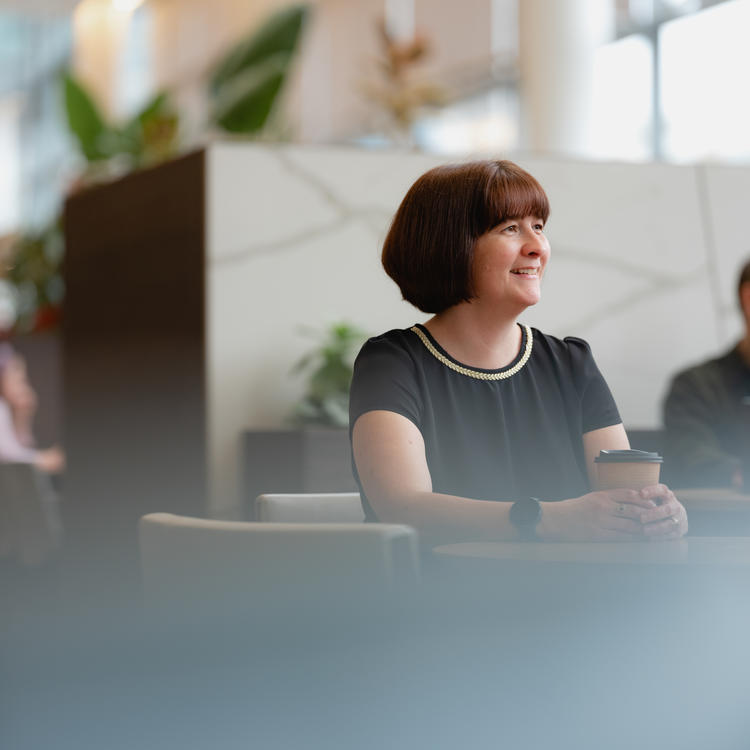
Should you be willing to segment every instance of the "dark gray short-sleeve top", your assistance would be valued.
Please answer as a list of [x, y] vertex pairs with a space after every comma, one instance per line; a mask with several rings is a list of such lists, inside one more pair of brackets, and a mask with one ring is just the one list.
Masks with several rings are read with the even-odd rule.
[[[371, 410], [388, 410], [402, 415], [415, 424], [423, 436], [434, 492], [487, 500], [514, 500], [528, 495], [554, 501], [577, 496], [590, 491], [582, 444], [583, 433], [622, 422], [617, 407], [585, 341], [571, 336], [562, 340], [522, 325], [522, 344], [515, 360], [501, 370], [483, 370], [462, 365], [445, 352], [424, 326], [416, 325], [409, 329], [392, 330], [365, 343], [356, 360], [350, 394], [350, 433], [358, 417]], [[368, 519], [377, 519], [362, 490], [363, 503]]]

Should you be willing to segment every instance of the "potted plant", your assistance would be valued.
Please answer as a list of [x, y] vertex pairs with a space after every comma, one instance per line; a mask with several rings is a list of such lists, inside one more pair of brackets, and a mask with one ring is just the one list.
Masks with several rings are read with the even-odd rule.
[[348, 408], [349, 394], [354, 358], [368, 334], [348, 322], [337, 322], [321, 333], [308, 328], [302, 330], [318, 339], [319, 345], [307, 353], [297, 362], [292, 371], [295, 374], [307, 374], [307, 389], [304, 396], [294, 409], [292, 416], [293, 423], [303, 426], [316, 426], [342, 428], [348, 426]]
[[293, 428], [276, 430], [246, 430], [243, 436], [243, 483], [247, 517], [254, 518], [254, 501], [258, 494], [276, 492], [296, 492], [353, 491], [357, 489], [351, 470], [351, 456], [347, 429], [349, 392], [354, 359], [368, 334], [349, 322], [341, 321], [333, 324], [321, 331], [302, 329], [317, 340], [317, 345], [305, 354], [292, 368], [293, 375], [305, 375], [307, 379], [305, 394], [294, 408], [290, 417]]

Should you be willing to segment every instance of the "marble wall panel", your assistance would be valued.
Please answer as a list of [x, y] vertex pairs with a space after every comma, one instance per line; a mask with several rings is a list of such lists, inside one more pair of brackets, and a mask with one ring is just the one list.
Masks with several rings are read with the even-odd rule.
[[288, 173], [284, 168], [285, 161], [274, 148], [253, 148], [243, 143], [217, 145], [207, 150], [207, 213], [207, 245], [212, 258], [230, 258], [265, 252], [273, 252], [309, 233], [322, 233], [335, 226], [344, 218], [342, 208], [317, 185]]
[[289, 147], [276, 155], [283, 158], [287, 171], [296, 173], [299, 178], [320, 185], [343, 211], [355, 211], [360, 215], [375, 214], [383, 226], [387, 226], [400, 200], [417, 177], [446, 160], [435, 156], [405, 151], [365, 151], [353, 148], [307, 147]]
[[701, 212], [694, 168], [659, 164], [642, 165], [580, 162], [520, 158], [518, 162], [538, 178], [549, 195], [552, 211], [547, 232], [560, 252], [609, 265], [625, 274], [644, 274], [656, 281], [684, 278], [694, 272], [705, 262]]
[[316, 344], [302, 329], [320, 329], [339, 320], [349, 321], [374, 334], [391, 328], [407, 326], [426, 317], [401, 300], [399, 291], [382, 271], [374, 231], [366, 221], [354, 219], [341, 224], [324, 236], [314, 235], [269, 253], [217, 259], [210, 269], [209, 351], [208, 374], [211, 405], [209, 411], [212, 490], [215, 505], [231, 505], [237, 492], [238, 460], [238, 434], [247, 427], [279, 427], [286, 423], [294, 403], [303, 395], [304, 382], [289, 371], [302, 354]]
[[[393, 212], [414, 178], [443, 159], [412, 153], [360, 151], [352, 148], [239, 146], [233, 145], [210, 148], [208, 255], [210, 267], [208, 323], [211, 448], [217, 503], [231, 505], [237, 492], [237, 436], [243, 428], [280, 426], [303, 388], [288, 371], [312, 342], [297, 332], [301, 324], [317, 327], [345, 318], [374, 333], [427, 318], [406, 303], [380, 266], [380, 248]], [[743, 199], [750, 187], [750, 170], [734, 168], [583, 163], [520, 156], [517, 160], [539, 178], [551, 197], [552, 217], [547, 230], [554, 250], [541, 304], [524, 315], [523, 320], [558, 336], [575, 335], [588, 339], [620, 406], [625, 423], [634, 427], [658, 427], [663, 392], [674, 371], [725, 349], [738, 330], [732, 304], [732, 289], [739, 259], [750, 251], [739, 226]]]
[[707, 228], [707, 280], [712, 289], [720, 327], [719, 331], [722, 343], [728, 345], [738, 337], [742, 326], [738, 311], [736, 283], [739, 270], [750, 258], [750, 237], [744, 224], [744, 218], [748, 211], [748, 197], [750, 193], [750, 169], [742, 167], [710, 165], [698, 168], [705, 197], [704, 206]]
[[586, 260], [566, 255], [563, 248], [558, 247], [557, 243], [551, 240], [552, 252], [543, 281], [543, 290], [541, 302], [523, 314], [524, 320], [540, 329], [560, 337], [574, 334], [584, 338], [594, 322], [608, 318], [612, 310], [626, 307], [646, 293], [651, 286], [635, 274], [627, 274], [605, 264], [599, 263], [593, 258]]
[[613, 392], [625, 424], [632, 427], [653, 428], [661, 424], [661, 401], [672, 375], [689, 364], [702, 360], [714, 350], [716, 339], [711, 292], [700, 279], [680, 287], [665, 288], [661, 294], [649, 294], [620, 307], [614, 306], [607, 316], [592, 322], [582, 334], [590, 343], [600, 367]]

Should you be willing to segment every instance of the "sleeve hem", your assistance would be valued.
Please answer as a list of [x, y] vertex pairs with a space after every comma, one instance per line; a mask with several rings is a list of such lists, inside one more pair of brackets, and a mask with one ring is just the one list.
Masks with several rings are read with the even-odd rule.
[[355, 423], [360, 417], [367, 413], [375, 411], [385, 411], [400, 415], [407, 419], [421, 432], [421, 428], [414, 416], [410, 414], [405, 410], [400, 409], [389, 406], [370, 406], [360, 412], [350, 420], [350, 435]]

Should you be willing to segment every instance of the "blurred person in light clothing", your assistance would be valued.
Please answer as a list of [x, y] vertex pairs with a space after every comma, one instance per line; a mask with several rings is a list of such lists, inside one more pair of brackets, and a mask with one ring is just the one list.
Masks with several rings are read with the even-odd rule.
[[33, 436], [33, 421], [37, 408], [37, 396], [28, 379], [25, 361], [8, 342], [0, 342], [0, 463], [30, 463], [46, 473], [56, 474], [62, 471], [65, 465], [65, 456], [60, 447], [56, 446], [43, 450], [37, 449]]

